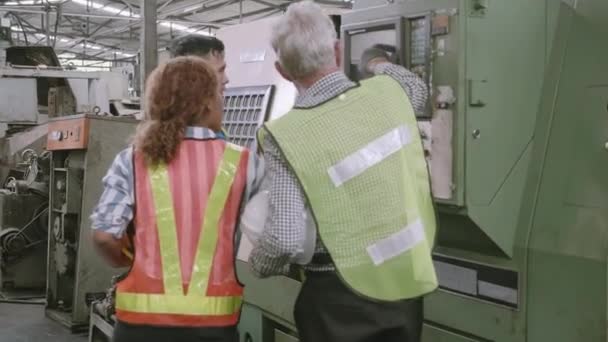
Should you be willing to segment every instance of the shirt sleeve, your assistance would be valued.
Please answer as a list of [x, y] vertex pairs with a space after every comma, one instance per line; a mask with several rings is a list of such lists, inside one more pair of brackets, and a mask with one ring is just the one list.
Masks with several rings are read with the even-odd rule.
[[246, 191], [244, 197], [243, 197], [245, 205], [258, 191], [264, 177], [264, 160], [257, 154], [256, 147], [252, 146], [249, 153], [249, 157], [247, 175], [247, 182]]
[[270, 196], [269, 213], [265, 229], [259, 243], [252, 251], [249, 258], [249, 262], [254, 273], [259, 277], [266, 277], [274, 275], [283, 275], [288, 274], [290, 261], [296, 253], [300, 242], [305, 236], [305, 223], [303, 216], [305, 209], [305, 203], [304, 196], [297, 180], [282, 157], [272, 137], [267, 136], [264, 141], [264, 149], [265, 177], [268, 177]]
[[247, 169], [247, 184], [240, 205], [239, 219], [236, 226], [235, 236], [234, 240], [235, 246], [235, 253], [237, 253], [241, 238], [242, 233], [240, 229], [240, 217], [243, 213], [249, 200], [258, 192], [264, 176], [264, 168], [263, 159], [258, 156], [254, 147], [252, 147], [249, 153], [249, 157]]
[[107, 173], [102, 180], [103, 188], [103, 192], [101, 197], [90, 218], [92, 222], [92, 229], [101, 231], [112, 234], [118, 239], [122, 237], [128, 225], [132, 221], [134, 214], [133, 210], [134, 201], [133, 152], [132, 148], [127, 148], [118, 154], [114, 160]]
[[373, 69], [374, 75], [386, 75], [392, 78], [400, 84], [406, 93], [416, 114], [424, 114], [428, 98], [428, 88], [424, 81], [419, 76], [399, 65], [390, 63], [381, 63], [376, 65]]

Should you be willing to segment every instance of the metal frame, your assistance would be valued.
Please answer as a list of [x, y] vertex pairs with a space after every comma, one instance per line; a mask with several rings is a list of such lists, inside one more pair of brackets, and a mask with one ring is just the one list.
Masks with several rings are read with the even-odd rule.
[[0, 77], [14, 77], [47, 78], [56, 78], [79, 79], [99, 79], [101, 75], [97, 72], [86, 72], [69, 70], [47, 69], [33, 68], [30, 67], [26, 68], [0, 68]]
[[348, 76], [350, 73], [351, 47], [351, 36], [361, 33], [381, 30], [394, 27], [396, 32], [396, 37], [401, 38], [396, 40], [396, 49], [399, 54], [400, 60], [405, 61], [406, 59], [406, 49], [403, 48], [407, 45], [405, 30], [405, 18], [401, 16], [381, 20], [368, 22], [367, 23], [359, 24], [344, 25], [341, 30], [342, 32], [342, 39], [344, 44], [343, 59], [344, 71]]
[[110, 341], [113, 335], [114, 328], [111, 324], [106, 321], [99, 315], [92, 310], [90, 316], [89, 328], [88, 339], [89, 342], [95, 342], [99, 341], [99, 336], [96, 332], [97, 329], [105, 337], [106, 341]]
[[[134, 15], [114, 15], [99, 9], [84, 5], [72, 6], [74, 3], [70, 0], [56, 3], [48, 3], [40, 1], [32, 5], [0, 5], [0, 10], [5, 11], [17, 19], [16, 25], [21, 28], [17, 41], [21, 41], [28, 45], [42, 44], [54, 46], [59, 36], [73, 41], [68, 47], [58, 47], [58, 54], [65, 52], [75, 53], [86, 58], [95, 58], [121, 61], [126, 60], [133, 61], [135, 57], [117, 58], [112, 54], [125, 49], [125, 44], [114, 41], [137, 42], [142, 19]], [[282, 12], [292, 2], [285, 0], [209, 0], [204, 1], [186, 0], [158, 0], [157, 15], [159, 21], [166, 21], [197, 30], [214, 30], [223, 26], [240, 22], [247, 18], [261, 18]], [[137, 0], [94, 0], [95, 2], [104, 4], [130, 14], [139, 13], [140, 7]], [[327, 0], [318, 2], [325, 6], [344, 8], [352, 7], [349, 2]], [[169, 32], [158, 33], [158, 38], [169, 36], [169, 40], [159, 40], [160, 48], [169, 43], [174, 33], [179, 33], [179, 29], [169, 28]], [[213, 14], [227, 7], [233, 7], [239, 12], [235, 15], [218, 16]], [[79, 45], [84, 42], [95, 44], [105, 49], [92, 51]], [[72, 26], [78, 23], [87, 24], [84, 31], [76, 28], [66, 29], [66, 26]], [[115, 33], [130, 30], [132, 34], [124, 38]], [[203, 13], [212, 20], [201, 20], [196, 14]], [[137, 45], [133, 44], [129, 53], [136, 55]], [[129, 22], [125, 25], [115, 25], [119, 21]], [[52, 27], [56, 23], [59, 30], [53, 32]], [[251, 4], [257, 5], [251, 9]], [[40, 35], [40, 39], [34, 35]]]

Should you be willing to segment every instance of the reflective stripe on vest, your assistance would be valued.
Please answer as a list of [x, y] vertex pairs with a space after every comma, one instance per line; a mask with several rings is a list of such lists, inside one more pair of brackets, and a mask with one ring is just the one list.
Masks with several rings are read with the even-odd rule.
[[379, 163], [408, 144], [412, 141], [411, 135], [407, 125], [401, 125], [373, 141], [364, 147], [353, 153], [328, 169], [328, 173], [334, 184], [337, 187], [364, 172], [371, 167]]
[[227, 144], [210, 193], [205, 210], [202, 229], [199, 239], [189, 287], [185, 293], [182, 285], [183, 279], [181, 272], [177, 233], [167, 166], [161, 166], [149, 170], [155, 207], [161, 256], [164, 293], [160, 294], [117, 292], [116, 301], [116, 309], [140, 313], [163, 314], [206, 315], [229, 315], [238, 312], [241, 306], [242, 296], [206, 296], [207, 288], [218, 239], [219, 222], [236, 175], [238, 163], [241, 157], [242, 150], [237, 145]]

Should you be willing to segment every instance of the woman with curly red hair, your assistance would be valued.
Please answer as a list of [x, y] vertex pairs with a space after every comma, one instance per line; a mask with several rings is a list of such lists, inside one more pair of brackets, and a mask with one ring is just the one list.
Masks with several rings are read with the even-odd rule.
[[[248, 199], [255, 185], [256, 158], [245, 149], [219, 139], [215, 133], [221, 129], [223, 98], [216, 74], [203, 59], [196, 57], [178, 57], [156, 68], [149, 77], [146, 85], [145, 118], [137, 129], [133, 145], [118, 155], [104, 180], [104, 193], [92, 217], [95, 243], [103, 256], [114, 266], [131, 266], [128, 275], [116, 285], [116, 310], [118, 322], [115, 331], [114, 341], [239, 341], [236, 326], [239, 318], [243, 290], [235, 275], [235, 229], [243, 202]], [[132, 261], [122, 252], [127, 245], [125, 236], [126, 226], [132, 222], [134, 227], [133, 245], [135, 253]]]

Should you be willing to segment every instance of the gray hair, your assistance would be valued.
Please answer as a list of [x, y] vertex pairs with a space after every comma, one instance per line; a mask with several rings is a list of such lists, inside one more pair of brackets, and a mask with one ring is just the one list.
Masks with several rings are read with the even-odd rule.
[[337, 35], [332, 21], [323, 11], [320, 6], [310, 1], [302, 1], [289, 6], [285, 15], [280, 18], [273, 28], [271, 39], [272, 46], [278, 57], [280, 64], [290, 77], [297, 79], [309, 76], [322, 69], [334, 66], [336, 64], [334, 47], [337, 39]]

